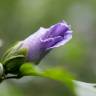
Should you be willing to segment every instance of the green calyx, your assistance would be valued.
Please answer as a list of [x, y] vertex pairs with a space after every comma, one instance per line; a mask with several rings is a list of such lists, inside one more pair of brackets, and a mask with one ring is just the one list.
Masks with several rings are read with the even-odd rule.
[[14, 46], [7, 51], [3, 56], [1, 60], [1, 62], [3, 65], [5, 74], [11, 73], [12, 74], [18, 74], [19, 73], [19, 69], [21, 65], [25, 63], [27, 60], [26, 58], [27, 54], [27, 49], [23, 48], [21, 48], [21, 47], [23, 43], [21, 42], [23, 41], [19, 42]]
[[4, 62], [4, 67], [6, 75], [8, 73], [14, 74], [18, 74], [19, 69], [21, 65], [25, 62], [25, 56], [23, 55], [16, 55], [18, 56], [13, 56], [5, 60], [7, 61]]

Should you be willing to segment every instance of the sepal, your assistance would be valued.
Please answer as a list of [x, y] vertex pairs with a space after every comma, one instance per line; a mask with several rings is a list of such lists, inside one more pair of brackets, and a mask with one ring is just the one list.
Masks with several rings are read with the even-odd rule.
[[18, 56], [13, 56], [7, 59], [6, 60], [4, 63], [4, 67], [6, 75], [8, 73], [14, 74], [18, 74], [19, 73], [19, 69], [21, 65], [25, 62], [25, 56], [23, 55], [16, 55]]
[[19, 73], [19, 69], [21, 65], [27, 61], [26, 57], [27, 53], [27, 49], [23, 48], [21, 48], [21, 47], [23, 43], [21, 40], [20, 42], [19, 42], [8, 50], [3, 56], [1, 60], [2, 65], [3, 64], [5, 72], [5, 74], [11, 73], [12, 74], [18, 74]]

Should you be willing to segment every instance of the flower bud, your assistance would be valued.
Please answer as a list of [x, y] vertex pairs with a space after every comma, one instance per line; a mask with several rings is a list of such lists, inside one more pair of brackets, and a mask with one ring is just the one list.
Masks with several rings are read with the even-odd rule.
[[21, 47], [21, 49], [24, 48], [26, 48], [28, 52], [27, 57], [28, 60], [34, 62], [36, 64], [38, 64], [41, 59], [52, 49], [63, 45], [67, 43], [72, 37], [72, 31], [70, 27], [70, 25], [69, 25], [64, 21], [62, 21], [48, 28], [44, 28], [42, 27], [36, 32], [28, 37], [24, 40], [22, 41], [23, 43]]

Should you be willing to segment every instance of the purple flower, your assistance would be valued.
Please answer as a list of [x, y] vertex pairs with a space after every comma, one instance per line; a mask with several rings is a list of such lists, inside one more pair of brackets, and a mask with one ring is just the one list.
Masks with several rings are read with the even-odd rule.
[[72, 31], [70, 27], [70, 25], [69, 25], [64, 21], [62, 21], [48, 28], [45, 28], [41, 27], [38, 31], [31, 35], [23, 41], [22, 49], [23, 48], [27, 48], [28, 52], [27, 57], [28, 60], [33, 62], [37, 64], [51, 49], [61, 46], [68, 42], [72, 37]]

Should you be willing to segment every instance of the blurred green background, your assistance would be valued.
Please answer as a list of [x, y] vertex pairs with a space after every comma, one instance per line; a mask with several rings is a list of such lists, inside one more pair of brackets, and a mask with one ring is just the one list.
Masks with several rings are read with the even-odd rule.
[[[48, 27], [64, 19], [66, 21], [70, 24], [71, 24], [73, 32], [73, 39], [67, 44], [66, 45], [59, 48], [55, 49], [43, 59], [39, 66], [43, 68], [48, 68], [57, 66], [61, 66], [65, 68], [69, 71], [75, 76], [77, 80], [79, 80], [87, 82], [92, 82], [96, 83], [96, 69], [95, 71], [96, 66], [95, 61], [96, 63], [96, 25], [96, 0], [0, 0], [0, 56], [2, 55], [5, 50], [9, 48], [12, 44], [18, 41], [22, 40], [37, 30], [42, 26], [44, 27]], [[64, 92], [63, 87], [65, 87], [61, 84], [57, 82], [50, 80], [42, 78], [26, 77], [23, 78], [19, 80], [10, 80], [4, 81], [0, 87], [0, 96], [63, 96]]]

